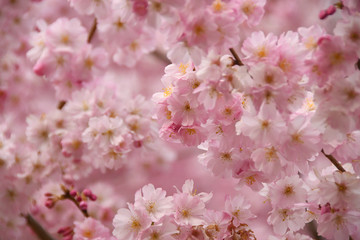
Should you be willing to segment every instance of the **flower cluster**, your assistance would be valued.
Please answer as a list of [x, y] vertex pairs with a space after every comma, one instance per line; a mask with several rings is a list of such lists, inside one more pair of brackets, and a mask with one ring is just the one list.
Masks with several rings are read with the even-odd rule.
[[206, 207], [206, 203], [212, 198], [212, 194], [202, 192], [197, 194], [194, 188], [194, 182], [188, 179], [182, 187], [182, 191], [179, 190], [171, 196], [166, 196], [166, 191], [160, 188], [156, 188], [151, 184], [146, 185], [136, 192], [135, 197], [135, 202], [132, 204], [128, 203], [128, 208], [119, 209], [113, 221], [114, 229], [113, 233], [119, 240], [124, 239], [228, 239], [233, 239], [247, 235], [247, 239], [256, 239], [254, 233], [244, 222], [253, 217], [249, 209], [250, 205], [242, 197], [228, 198], [225, 203], [225, 210], [221, 211], [210, 210]]

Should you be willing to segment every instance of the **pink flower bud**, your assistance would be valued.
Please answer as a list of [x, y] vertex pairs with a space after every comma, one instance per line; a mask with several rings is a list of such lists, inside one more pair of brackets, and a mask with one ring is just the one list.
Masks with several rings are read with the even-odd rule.
[[138, 148], [142, 146], [142, 142], [140, 141], [134, 141], [133, 143], [136, 148]]
[[77, 196], [75, 197], [76, 201], [81, 202], [83, 200], [81, 196]]
[[37, 63], [33, 68], [33, 70], [35, 73], [36, 74], [39, 76], [43, 76], [45, 73], [45, 65], [41, 63]]
[[64, 232], [68, 231], [69, 227], [71, 230], [71, 227], [67, 226], [65, 227], [63, 227], [58, 230], [57, 233], [62, 235]]
[[331, 15], [335, 13], [336, 11], [336, 7], [334, 5], [330, 5], [328, 9], [326, 11], [327, 15]]
[[328, 16], [328, 14], [326, 10], [321, 10], [319, 13], [319, 19], [323, 20], [324, 19]]
[[81, 201], [79, 205], [80, 209], [83, 210], [87, 210], [87, 203], [85, 201]]
[[50, 209], [55, 205], [55, 202], [51, 199], [47, 199], [45, 202], [45, 206]]
[[90, 197], [92, 194], [91, 190], [87, 189], [85, 189], [81, 192], [87, 197]]
[[147, 10], [148, 6], [148, 5], [147, 1], [142, 0], [139, 0], [135, 1], [133, 5], [133, 9], [132, 9], [135, 14], [141, 17], [146, 16], [147, 14], [148, 8]]
[[70, 191], [70, 196], [75, 197], [77, 195], [77, 191], [73, 189], [73, 190]]
[[92, 194], [89, 196], [90, 200], [95, 201], [97, 200], [97, 196], [94, 194]]
[[[70, 227], [68, 227], [63, 231], [62, 236], [65, 237], [71, 236], [70, 240], [71, 238], [72, 240], [73, 233], [73, 229]], [[65, 239], [64, 237], [63, 239]]]
[[53, 195], [54, 194], [48, 192], [43, 195], [47, 197], [52, 197]]

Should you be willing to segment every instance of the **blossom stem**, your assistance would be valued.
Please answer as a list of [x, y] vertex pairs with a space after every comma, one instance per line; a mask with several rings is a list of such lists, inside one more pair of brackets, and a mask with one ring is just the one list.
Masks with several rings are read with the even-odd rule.
[[333, 5], [336, 7], [340, 9], [343, 9], [344, 7], [343, 3], [341, 2], [343, 1], [338, 1], [340, 2], [337, 2]]
[[331, 155], [326, 154], [323, 149], [321, 151], [333, 164], [339, 171], [344, 172], [346, 171], [338, 161]]
[[67, 188], [65, 191], [64, 189], [64, 194], [61, 196], [63, 200], [64, 199], [68, 199], [72, 201], [83, 214], [86, 218], [90, 216], [89, 215], [86, 209], [85, 210], [80, 207], [79, 203], [75, 198], [70, 195], [70, 192]]
[[235, 50], [232, 48], [229, 49], [231, 53], [235, 59], [235, 64], [241, 66], [243, 66], [243, 64]]
[[317, 230], [317, 226], [315, 220], [312, 221], [306, 224], [306, 227], [311, 236], [314, 240], [324, 240], [326, 239], [318, 235]]
[[28, 225], [38, 237], [39, 239], [44, 240], [55, 240], [34, 218], [29, 214], [21, 214], [21, 216], [25, 218], [27, 222]]
[[95, 18], [93, 22], [93, 24], [88, 35], [87, 42], [90, 43], [96, 31], [97, 27], [97, 19]]
[[152, 55], [161, 61], [168, 65], [171, 64], [171, 61], [167, 58], [165, 54], [164, 54], [160, 51], [158, 50], [156, 50], [152, 52]]
[[57, 107], [59, 110], [63, 110], [61, 109], [66, 105], [66, 101], [63, 101], [63, 100], [59, 102]]

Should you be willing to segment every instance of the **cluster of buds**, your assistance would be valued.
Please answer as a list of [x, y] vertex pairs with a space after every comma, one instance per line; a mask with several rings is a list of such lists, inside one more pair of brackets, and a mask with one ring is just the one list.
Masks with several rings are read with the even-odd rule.
[[64, 227], [63, 227], [58, 230], [58, 231], [56, 232], [62, 236], [62, 240], [72, 240], [73, 238], [74, 232], [72, 227], [68, 226]]
[[326, 18], [331, 15], [333, 15], [336, 11], [336, 7], [337, 7], [341, 9], [343, 8], [343, 6], [342, 2], [338, 2], [338, 3], [333, 4], [335, 5], [330, 5], [327, 9], [323, 10], [322, 9], [319, 13], [319, 18], [322, 20]]
[[79, 208], [82, 210], [87, 210], [87, 199], [89, 199], [92, 201], [96, 201], [97, 197], [96, 195], [92, 193], [92, 191], [88, 189], [84, 189], [81, 193], [73, 189], [69, 192], [69, 195], [75, 199], [79, 204]]
[[45, 206], [50, 209], [54, 207], [57, 201], [62, 200], [68, 199], [75, 203], [75, 204], [82, 212], [85, 216], [86, 217], [88, 217], [87, 208], [88, 207], [87, 200], [96, 201], [97, 197], [90, 189], [85, 189], [81, 192], [79, 192], [74, 189], [69, 190], [69, 189], [62, 185], [61, 184], [61, 189], [62, 189], [64, 193], [62, 195], [58, 196], [51, 193], [44, 193], [47, 198], [45, 202]]

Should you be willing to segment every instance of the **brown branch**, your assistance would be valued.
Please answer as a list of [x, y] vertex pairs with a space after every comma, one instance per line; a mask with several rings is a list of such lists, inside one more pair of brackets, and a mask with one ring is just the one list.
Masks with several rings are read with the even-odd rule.
[[326, 154], [323, 149], [321, 151], [333, 164], [339, 171], [344, 172], [346, 171], [338, 161], [331, 155]]
[[96, 31], [97, 27], [97, 19], [95, 18], [93, 22], [93, 24], [88, 35], [87, 42], [90, 43]]
[[28, 225], [38, 237], [41, 240], [55, 240], [40, 224], [29, 214], [21, 214], [21, 216], [25, 218], [27, 222]]
[[65, 106], [67, 102], [62, 100], [62, 101], [59, 102], [57, 108], [60, 110], [62, 110], [64, 106]]
[[317, 230], [317, 225], [315, 220], [314, 220], [310, 222], [305, 225], [305, 227], [310, 235], [314, 240], [324, 240], [326, 239], [318, 235]]
[[156, 50], [152, 52], [152, 55], [158, 59], [163, 62], [167, 65], [171, 64], [172, 62], [161, 52], [158, 50]]
[[243, 64], [235, 50], [232, 48], [229, 49], [235, 60], [235, 64], [241, 66], [243, 66]]
[[341, 2], [343, 1], [338, 1], [340, 2], [337, 2], [333, 5], [336, 7], [340, 9], [343, 9], [344, 7], [343, 3]]

